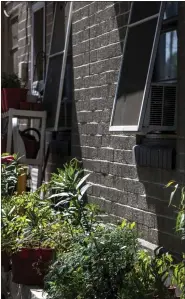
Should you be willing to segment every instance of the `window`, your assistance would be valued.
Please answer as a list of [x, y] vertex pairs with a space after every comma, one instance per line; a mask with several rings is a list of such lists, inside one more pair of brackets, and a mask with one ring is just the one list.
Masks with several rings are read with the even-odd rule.
[[10, 19], [9, 28], [9, 45], [10, 53], [9, 68], [10, 72], [18, 74], [18, 16], [16, 16]]
[[55, 14], [53, 26], [52, 38], [50, 52], [48, 62], [44, 93], [43, 102], [45, 108], [47, 112], [47, 128], [54, 129], [57, 113], [59, 113], [59, 121], [58, 125], [59, 129], [71, 128], [72, 97], [72, 92], [73, 88], [72, 75], [72, 31], [69, 32], [69, 42], [67, 54], [67, 60], [65, 70], [64, 82], [63, 87], [63, 92], [60, 104], [60, 108], [58, 111], [58, 100], [61, 78], [63, 62], [65, 46], [69, 16], [70, 6], [70, 2], [55, 2]]
[[168, 31], [161, 34], [159, 43], [158, 50], [155, 67], [153, 82], [168, 81], [173, 81], [177, 79], [177, 30], [172, 30], [174, 31]]
[[38, 2], [32, 6], [32, 55], [31, 64], [32, 62], [31, 70], [32, 74], [31, 75], [31, 82], [44, 80], [45, 68], [45, 7], [44, 2]]
[[167, 2], [166, 9], [164, 14], [164, 18], [161, 30], [161, 33], [158, 48], [155, 65], [153, 77], [152, 82], [160, 82], [164, 81], [169, 82], [175, 82], [177, 79], [177, 49], [178, 45], [177, 30], [177, 24], [178, 6], [178, 2]]
[[[110, 131], [131, 131], [136, 132], [143, 131], [147, 132], [154, 129], [158, 129], [170, 130], [174, 129], [175, 118], [171, 115], [166, 115], [167, 107], [173, 107], [173, 113], [175, 114], [174, 102], [176, 101], [176, 88], [173, 84], [177, 76], [177, 39], [176, 22], [174, 16], [178, 10], [170, 1], [166, 6], [166, 2], [132, 2], [127, 30], [117, 89], [112, 112], [110, 127]], [[151, 129], [151, 118], [159, 120], [156, 128], [153, 124]], [[157, 85], [161, 82], [165, 82], [167, 86], [161, 85]], [[156, 85], [153, 87], [153, 82]], [[169, 85], [171, 82], [172, 86]]]

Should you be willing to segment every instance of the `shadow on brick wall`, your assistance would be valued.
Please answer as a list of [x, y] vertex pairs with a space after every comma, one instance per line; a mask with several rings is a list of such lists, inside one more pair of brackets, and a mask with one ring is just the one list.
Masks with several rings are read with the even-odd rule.
[[[138, 231], [142, 238], [152, 243], [165, 247], [165, 248], [174, 252], [182, 252], [183, 248], [185, 248], [185, 242], [182, 242], [175, 232], [175, 212], [172, 207], [168, 207], [170, 196], [172, 189], [164, 187], [169, 181], [173, 179], [180, 183], [184, 181], [184, 177], [175, 170], [171, 170], [169, 171], [156, 168], [142, 167], [136, 166], [138, 180], [143, 184], [145, 194], [136, 195], [137, 200], [133, 203], [129, 202], [127, 204], [133, 208], [132, 217], [132, 221], [137, 222]], [[124, 42], [130, 9], [131, 2], [123, 1], [121, 2], [115, 2], [114, 6], [116, 17], [117, 26], [119, 33], [120, 42], [122, 50]], [[179, 200], [179, 194], [177, 192], [175, 200]], [[133, 189], [132, 193], [136, 193]]]
[[[48, 146], [50, 143], [50, 150], [48, 158], [47, 165], [45, 173], [45, 179], [47, 182], [50, 178], [52, 173], [56, 172], [58, 168], [63, 168], [64, 164], [69, 161], [73, 158], [72, 149], [72, 142], [74, 131], [78, 131], [76, 111], [75, 107], [74, 88], [74, 82], [73, 63], [73, 59], [70, 59], [70, 66], [66, 69], [67, 74], [65, 78], [69, 79], [70, 77], [70, 82], [65, 81], [64, 88], [64, 96], [67, 96], [67, 98], [70, 98], [70, 102], [67, 107], [61, 106], [61, 110], [60, 117], [65, 118], [64, 112], [67, 113], [67, 117], [66, 117], [68, 129], [61, 130], [57, 132], [56, 136], [53, 136], [52, 132], [46, 132], [46, 156], [47, 154]], [[74, 156], [80, 158], [80, 154]], [[77, 132], [78, 139], [80, 138]], [[60, 121], [63, 123], [63, 120]], [[73, 57], [73, 55], [70, 56]]]
[[[166, 188], [165, 185], [171, 180], [175, 180], [179, 183], [183, 183], [183, 178], [180, 177], [175, 170], [169, 171], [155, 168], [141, 167], [137, 166], [137, 170], [139, 181], [144, 185], [146, 197], [142, 199], [145, 204], [144, 209], [149, 212], [147, 219], [143, 221], [146, 227], [142, 229], [147, 229], [146, 236], [149, 241], [157, 244], [164, 247], [169, 250], [181, 253], [185, 247], [185, 242], [180, 240], [175, 231], [175, 216], [176, 218], [175, 209], [169, 205], [170, 195], [173, 190], [172, 188]], [[178, 203], [180, 199], [180, 190], [174, 195], [174, 204]], [[140, 224], [141, 231], [143, 224]]]

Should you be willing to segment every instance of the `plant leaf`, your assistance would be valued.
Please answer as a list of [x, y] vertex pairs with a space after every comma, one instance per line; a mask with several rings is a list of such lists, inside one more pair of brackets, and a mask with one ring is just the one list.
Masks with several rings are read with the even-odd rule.
[[88, 174], [84, 176], [77, 185], [76, 188], [77, 189], [81, 186], [90, 175], [91, 174]]
[[169, 204], [168, 206], [170, 206], [173, 199], [175, 193], [178, 187], [178, 184], [176, 184], [174, 188], [175, 188], [174, 191], [171, 192]]

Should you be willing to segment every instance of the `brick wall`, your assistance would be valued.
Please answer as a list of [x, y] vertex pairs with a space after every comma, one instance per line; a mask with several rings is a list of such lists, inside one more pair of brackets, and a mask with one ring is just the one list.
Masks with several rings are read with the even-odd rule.
[[156, 244], [162, 244], [173, 250], [181, 250], [182, 244], [174, 235], [174, 228], [175, 224], [173, 210], [168, 205], [170, 190], [164, 189], [164, 185], [171, 179], [175, 179], [185, 184], [185, 130], [183, 117], [185, 105], [184, 98], [184, 76], [185, 58], [184, 25], [185, 15], [184, 2], [180, 3], [179, 30], [179, 74], [178, 121], [178, 130], [176, 143], [177, 151], [177, 167], [175, 171], [166, 171], [157, 169], [143, 168], [136, 167], [132, 158], [132, 148], [137, 142], [138, 136], [131, 134], [122, 134], [109, 132], [109, 125], [122, 53], [122, 44], [124, 40], [130, 6], [130, 2], [102, 2], [75, 2], [72, 26], [73, 38], [74, 89], [74, 95], [72, 143], [72, 154], [82, 159], [85, 170], [91, 173], [89, 180], [92, 186], [88, 193], [89, 201], [97, 203], [111, 216], [112, 220], [123, 218], [136, 222], [142, 238]]
[[[184, 96], [185, 92], [185, 36], [184, 32], [185, 24], [185, 2], [179, 2], [179, 38], [178, 99], [178, 127], [175, 139], [177, 154], [177, 161], [176, 170], [170, 171], [138, 167], [134, 163], [132, 157], [132, 147], [138, 143], [140, 138], [134, 134], [123, 134], [115, 132], [109, 132], [109, 124], [117, 82], [126, 28], [131, 3], [126, 1], [121, 2], [97, 1], [91, 2], [87, 1], [74, 1], [72, 27], [73, 61], [74, 98], [73, 107], [72, 150], [72, 155], [82, 160], [85, 171], [92, 173], [89, 179], [92, 185], [88, 193], [88, 200], [97, 203], [108, 213], [112, 221], [123, 218], [136, 222], [142, 238], [156, 244], [162, 244], [173, 250], [180, 250], [182, 244], [174, 235], [174, 228], [175, 224], [173, 210], [168, 205], [170, 190], [164, 189], [164, 184], [173, 179], [185, 184], [185, 128], [184, 124], [185, 106]], [[6, 6], [9, 13], [15, 9], [19, 9], [19, 62], [27, 59], [30, 66], [31, 48], [31, 2], [27, 7], [27, 2], [16, 2], [12, 1]], [[53, 2], [46, 2], [46, 53], [48, 56], [53, 17]], [[47, 172], [54, 171], [62, 162], [58, 157], [50, 157]], [[47, 143], [51, 138], [51, 134], [47, 132]], [[29, 66], [29, 83], [30, 79], [30, 68]], [[26, 23], [26, 14], [28, 18]]]

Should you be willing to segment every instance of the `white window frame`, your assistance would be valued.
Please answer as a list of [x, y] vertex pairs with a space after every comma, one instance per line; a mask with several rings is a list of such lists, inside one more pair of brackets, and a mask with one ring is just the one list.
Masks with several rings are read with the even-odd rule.
[[[32, 5], [32, 23], [31, 46], [31, 88], [33, 83], [34, 70], [35, 66], [34, 68], [34, 15], [38, 10], [43, 9], [43, 52], [45, 53], [46, 46], [45, 45], [46, 41], [45, 32], [46, 32], [45, 27], [45, 3], [43, 0]], [[45, 63], [43, 59], [43, 70], [45, 74]], [[43, 76], [43, 80], [45, 79]]]
[[[133, 7], [133, 3], [132, 1], [131, 7], [125, 39], [123, 50], [121, 67], [120, 68], [117, 87], [113, 104], [109, 129], [109, 131], [130, 132], [142, 132], [142, 130], [144, 119], [148, 98], [152, 76], [152, 71], [154, 66], [156, 54], [157, 54], [157, 49], [160, 36], [160, 34], [166, 3], [166, 2], [162, 1], [161, 4], [160, 8], [159, 13], [146, 18], [131, 24], [131, 22], [130, 24], [132, 13]], [[152, 49], [151, 54], [148, 71], [143, 94], [142, 102], [140, 110], [139, 118], [138, 123], [137, 125], [129, 126], [122, 125], [120, 126], [112, 126], [115, 109], [117, 98], [118, 90], [120, 82], [120, 78], [122, 69], [126, 47], [128, 37], [129, 29], [130, 28], [135, 26], [136, 25], [141, 24], [145, 22], [153, 19], [158, 17], [154, 39], [154, 41]]]

